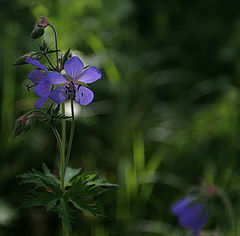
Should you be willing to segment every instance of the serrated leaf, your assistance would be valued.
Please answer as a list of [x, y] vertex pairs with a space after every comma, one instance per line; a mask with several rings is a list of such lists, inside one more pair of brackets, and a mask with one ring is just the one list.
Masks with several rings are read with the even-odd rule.
[[56, 194], [48, 192], [40, 192], [33, 190], [29, 190], [30, 195], [28, 199], [26, 199], [20, 207], [22, 208], [31, 207], [44, 206], [48, 209], [46, 210], [49, 211], [55, 207], [58, 200], [59, 200], [59, 196], [56, 195]]
[[44, 173], [46, 177], [48, 177], [55, 182], [53, 183], [55, 186], [59, 186], [60, 185], [60, 181], [59, 180], [56, 176], [51, 173], [47, 166], [43, 163], [43, 167], [42, 168]]
[[94, 202], [90, 204], [86, 204], [86, 203], [78, 199], [74, 198], [69, 198], [69, 200], [74, 206], [76, 208], [83, 211], [89, 213], [87, 214], [91, 214], [95, 216], [104, 216], [104, 214], [100, 213], [98, 207], [97, 202]]
[[76, 176], [80, 173], [82, 169], [80, 168], [76, 169], [69, 167], [67, 167], [66, 170], [65, 174], [64, 183], [66, 185]]
[[43, 189], [51, 191], [58, 195], [60, 195], [62, 191], [61, 191], [59, 179], [51, 173], [45, 164], [43, 164], [43, 172], [38, 171], [34, 169], [23, 174], [18, 176], [20, 179], [21, 177], [21, 183], [19, 184], [35, 184], [34, 189]]
[[107, 182], [105, 178], [99, 178], [93, 181], [88, 182], [87, 185], [93, 185], [101, 187], [114, 187], [118, 186], [118, 185]]

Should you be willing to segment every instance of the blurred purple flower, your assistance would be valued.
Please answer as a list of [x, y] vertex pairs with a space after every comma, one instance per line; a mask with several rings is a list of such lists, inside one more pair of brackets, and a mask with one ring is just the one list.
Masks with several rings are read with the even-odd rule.
[[40, 69], [41, 70], [34, 70], [27, 76], [34, 84], [36, 86], [33, 91], [41, 98], [33, 105], [38, 109], [40, 109], [47, 99], [50, 93], [50, 85], [44, 78], [46, 75], [47, 74], [52, 72], [48, 72], [48, 70], [45, 65], [42, 65], [38, 60], [34, 59], [32, 59], [29, 57], [25, 62], [31, 64]]
[[83, 105], [87, 105], [92, 101], [94, 97], [94, 93], [90, 89], [86, 87], [86, 85], [95, 81], [101, 78], [101, 72], [97, 68], [92, 66], [87, 69], [83, 71], [84, 65], [82, 61], [78, 57], [74, 56], [66, 61], [64, 65], [64, 69], [66, 74], [66, 77], [57, 72], [50, 72], [45, 76], [45, 80], [50, 84], [63, 84], [56, 88], [51, 92], [49, 96], [54, 102], [59, 103], [65, 102], [69, 95], [69, 91], [74, 93], [74, 98], [79, 104]]
[[171, 211], [173, 214], [177, 216], [180, 224], [183, 228], [187, 228], [191, 230], [194, 235], [199, 235], [200, 232], [208, 220], [209, 214], [204, 203], [200, 201], [198, 201], [196, 197], [191, 196], [187, 196], [187, 197], [177, 202], [172, 206]]

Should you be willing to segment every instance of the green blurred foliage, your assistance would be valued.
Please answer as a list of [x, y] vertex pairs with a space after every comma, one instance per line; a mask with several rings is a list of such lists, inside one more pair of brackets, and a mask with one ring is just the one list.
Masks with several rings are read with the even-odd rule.
[[[102, 200], [105, 206], [106, 218], [98, 218], [76, 212], [72, 235], [100, 236], [121, 235], [187, 235], [179, 228], [176, 218], [168, 211], [173, 202], [184, 196], [189, 187], [206, 182], [213, 183], [225, 189], [231, 199], [237, 214], [237, 220], [240, 226], [239, 173], [239, 126], [240, 29], [239, 1], [225, 1], [135, 0], [55, 0], [14, 0], [10, 1], [0, 0], [1, 5], [0, 12], [0, 141], [0, 235], [7, 236], [23, 235], [44, 236], [60, 234], [57, 217], [41, 208], [18, 210], [27, 190], [19, 185], [16, 176], [32, 168], [40, 169], [43, 161], [56, 173], [58, 157], [56, 142], [48, 126], [40, 123], [26, 135], [16, 138], [12, 137], [14, 120], [25, 112], [31, 109], [38, 98], [34, 93], [27, 92], [26, 85], [30, 84], [26, 76], [33, 69], [30, 65], [16, 68], [11, 65], [17, 57], [36, 49], [41, 40], [31, 41], [30, 35], [35, 20], [44, 14], [57, 29], [61, 53], [69, 48], [83, 59], [84, 63], [97, 66], [103, 73], [103, 78], [92, 86], [95, 96], [94, 102], [86, 108], [76, 106], [78, 113], [71, 162], [72, 167], [81, 167], [88, 170], [95, 170], [106, 175], [108, 181], [119, 184], [118, 188], [107, 193]], [[231, 235], [229, 220], [220, 201], [213, 201], [210, 220], [206, 228], [206, 232], [221, 232], [221, 235]], [[44, 37], [53, 49], [52, 32], [48, 28]]]

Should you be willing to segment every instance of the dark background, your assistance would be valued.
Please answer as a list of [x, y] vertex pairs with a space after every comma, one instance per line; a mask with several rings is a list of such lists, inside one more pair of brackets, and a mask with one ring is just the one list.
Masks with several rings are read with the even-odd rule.
[[[75, 104], [78, 111], [75, 135], [70, 165], [75, 168], [79, 167], [104, 174], [110, 182], [119, 184], [119, 188], [113, 188], [101, 198], [105, 206], [106, 218], [97, 218], [76, 211], [72, 235], [96, 236], [129, 235], [152, 235], [173, 236], [186, 235], [169, 209], [174, 202], [185, 196], [186, 191], [192, 186], [208, 182], [224, 188], [232, 201], [240, 226], [240, 214], [239, 188], [240, 174], [239, 146], [240, 140], [239, 132], [240, 40], [240, 2], [231, 0], [227, 1], [205, 0], [200, 1], [162, 0], [60, 0], [56, 1], [18, 0], [0, 0], [0, 149], [0, 235], [12, 236], [19, 235], [37, 236], [60, 235], [57, 215], [46, 212], [44, 208], [17, 209], [26, 195], [27, 187], [19, 185], [16, 176], [32, 168], [40, 169], [44, 161], [54, 172], [59, 157], [54, 136], [46, 124], [38, 123], [28, 134], [15, 138], [11, 137], [15, 119], [31, 109], [38, 98], [34, 93], [27, 92], [26, 85], [31, 83], [26, 77], [34, 67], [29, 66], [16, 67], [10, 66], [16, 58], [30, 51], [36, 50], [41, 40], [31, 41], [30, 36], [35, 20], [44, 14], [57, 29], [61, 53], [71, 48], [75, 55], [80, 55], [84, 63], [97, 66], [103, 74], [103, 78], [90, 86], [95, 94], [94, 102], [85, 108]], [[211, 206], [211, 216], [205, 229], [211, 236], [215, 232], [221, 232], [221, 235], [232, 235], [228, 216], [221, 201], [213, 200]], [[47, 29], [44, 37], [54, 49], [52, 31]]]

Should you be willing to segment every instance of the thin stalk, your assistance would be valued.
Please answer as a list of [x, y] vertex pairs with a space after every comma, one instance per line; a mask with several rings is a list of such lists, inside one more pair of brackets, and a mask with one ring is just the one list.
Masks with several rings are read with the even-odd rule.
[[68, 165], [70, 157], [71, 149], [74, 135], [75, 123], [74, 109], [73, 98], [71, 100], [71, 111], [72, 115], [71, 124], [71, 128], [68, 147], [66, 158], [66, 166]]
[[56, 50], [56, 59], [57, 67], [56, 65], [57, 71], [59, 69], [58, 64], [59, 66], [58, 57], [58, 45], [57, 38], [57, 34], [56, 30], [52, 24], [49, 24], [49, 25], [52, 29], [54, 33], [55, 42]]
[[[66, 120], [64, 119], [62, 119], [62, 141], [64, 153], [65, 156], [66, 144]], [[63, 103], [61, 104], [62, 108], [62, 115], [65, 116], [65, 103]]]
[[44, 55], [48, 61], [53, 70], [57, 70], [56, 69], [50, 59], [48, 55], [46, 54], [44, 54]]
[[57, 140], [58, 146], [59, 146], [60, 156], [61, 165], [60, 169], [61, 167], [60, 178], [60, 182], [62, 191], [64, 192], [64, 176], [65, 172], [64, 169], [65, 171], [64, 160], [64, 151], [62, 143], [62, 141], [58, 132], [56, 128], [56, 127], [51, 126], [53, 127], [51, 127], [54, 133]]
[[69, 235], [68, 231], [63, 222], [62, 221], [63, 231], [63, 236], [69, 236]]
[[220, 197], [222, 200], [224, 204], [229, 215], [230, 220], [234, 236], [238, 236], [237, 228], [236, 219], [232, 204], [229, 198], [223, 189], [220, 188], [219, 187], [217, 192]]
[[24, 115], [27, 116], [35, 112], [38, 112], [42, 114], [46, 117], [46, 114], [40, 110], [32, 110], [28, 112]]

